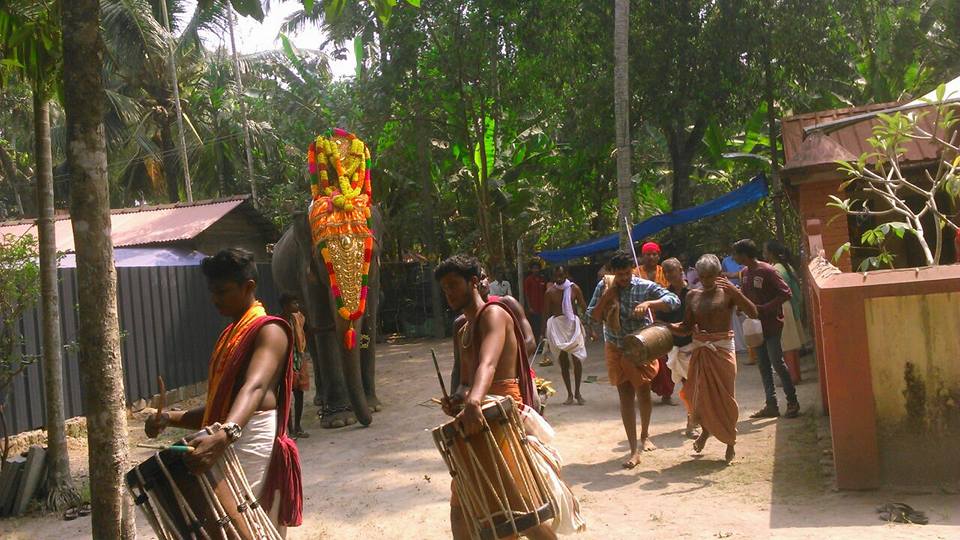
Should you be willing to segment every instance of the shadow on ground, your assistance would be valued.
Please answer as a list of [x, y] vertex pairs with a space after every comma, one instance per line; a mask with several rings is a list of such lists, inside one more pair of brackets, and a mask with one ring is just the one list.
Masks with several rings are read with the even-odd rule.
[[[888, 502], [903, 502], [927, 513], [931, 525], [960, 525], [960, 496], [942, 494], [938, 488], [914, 488], [906, 490], [891, 488], [856, 492], [835, 490], [832, 475], [832, 462], [829, 457], [829, 418], [823, 416], [815, 364], [812, 356], [803, 358], [803, 381], [801, 395], [814, 400], [804, 404], [804, 415], [797, 421], [778, 421], [775, 438], [770, 513], [770, 529], [845, 527], [876, 527], [877, 534], [899, 531], [908, 536], [923, 531], [923, 525], [889, 524], [879, 519], [875, 507]], [[818, 441], [818, 428], [821, 435], [826, 440]]]

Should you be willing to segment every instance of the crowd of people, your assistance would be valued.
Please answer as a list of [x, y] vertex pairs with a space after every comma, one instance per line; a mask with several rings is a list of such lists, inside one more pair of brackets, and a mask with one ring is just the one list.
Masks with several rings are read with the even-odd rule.
[[[522, 395], [521, 388], [528, 387], [533, 375], [524, 362], [544, 346], [559, 362], [567, 394], [566, 404], [585, 405], [580, 389], [586, 353], [585, 339], [602, 340], [609, 383], [617, 389], [621, 417], [631, 452], [622, 466], [633, 469], [641, 462], [642, 452], [656, 450], [649, 433], [653, 392], [666, 404], [672, 404], [675, 388], [687, 413], [686, 435], [694, 440], [693, 449], [702, 453], [711, 435], [725, 445], [725, 461], [734, 460], [739, 409], [736, 397], [737, 351], [745, 340], [744, 321], [755, 321], [761, 335], [753, 335], [749, 357], [760, 369], [766, 403], [750, 418], [772, 418], [781, 416], [773, 376], [779, 377], [787, 403], [784, 417], [793, 418], [800, 414], [800, 406], [785, 354], [796, 355], [804, 341], [801, 322], [803, 309], [796, 268], [787, 249], [775, 240], [765, 243], [762, 252], [752, 240], [744, 239], [732, 244], [732, 253], [722, 260], [714, 254], [701, 255], [692, 266], [675, 257], [661, 261], [661, 247], [652, 241], [641, 244], [639, 258], [635, 252], [617, 251], [601, 269], [589, 303], [564, 266], [551, 268], [547, 279], [539, 262], [532, 263], [523, 283], [523, 305], [504, 293], [504, 274], [497, 281], [497, 295], [491, 295], [492, 283], [474, 257], [456, 256], [439, 265], [436, 276], [451, 308], [463, 313], [454, 330], [455, 368], [452, 384], [457, 390], [444, 404], [444, 411], [460, 420], [469, 434], [482, 428], [480, 406], [487, 395], [510, 395], [519, 404], [529, 404], [531, 396]], [[669, 353], [652, 361], [637, 361], [624, 345], [625, 339], [656, 323], [667, 327], [674, 337]], [[451, 520], [455, 538], [462, 533], [461, 513], [452, 501]], [[640, 437], [637, 433], [637, 409], [640, 413]], [[534, 536], [549, 535], [547, 530], [530, 533]], [[491, 305], [501, 306], [499, 310], [485, 309]]]
[[[741, 240], [732, 245], [732, 254], [723, 260], [712, 254], [701, 255], [691, 267], [679, 258], [663, 259], [660, 246], [653, 242], [641, 244], [639, 257], [632, 251], [616, 251], [603, 267], [589, 301], [564, 266], [554, 266], [545, 276], [539, 263], [532, 264], [523, 284], [523, 304], [515, 299], [504, 271], [491, 280], [475, 258], [459, 254], [438, 265], [435, 275], [450, 308], [461, 315], [454, 323], [454, 363], [450, 395], [442, 400], [443, 411], [454, 417], [466, 440], [485, 430], [484, 403], [492, 396], [510, 396], [526, 420], [546, 427], [530, 361], [544, 347], [559, 363], [567, 395], [564, 404], [586, 405], [580, 389], [587, 355], [586, 340], [602, 340], [609, 383], [616, 388], [621, 416], [630, 451], [622, 466], [636, 468], [644, 452], [655, 450], [649, 432], [654, 392], [664, 404], [673, 404], [674, 389], [687, 412], [686, 435], [694, 440], [693, 449], [702, 453], [710, 435], [726, 445], [725, 460], [734, 460], [739, 406], [736, 400], [737, 343], [747, 336], [745, 320], [757, 321], [761, 331], [751, 356], [760, 370], [766, 402], [752, 418], [780, 417], [774, 374], [779, 377], [786, 399], [785, 417], [797, 417], [800, 407], [787, 359], [803, 345], [802, 298], [792, 257], [781, 244], [771, 241], [761, 251], [752, 240]], [[216, 424], [220, 429], [193, 438], [185, 462], [193, 472], [205, 473], [230, 445], [278, 529], [300, 522], [299, 458], [291, 438], [308, 437], [301, 424], [304, 396], [310, 380], [306, 337], [311, 331], [294, 296], [281, 297], [282, 317], [270, 317], [256, 299], [256, 269], [250, 254], [239, 250], [225, 250], [202, 262], [215, 306], [232, 320], [216, 345], [210, 364], [210, 387], [205, 405], [186, 411], [159, 412], [146, 421], [147, 436], [155, 437], [167, 426], [195, 429]], [[560, 478], [558, 453], [544, 441], [537, 441], [555, 472], [552, 483], [558, 507], [568, 509], [549, 524], [539, 523], [523, 533], [528, 537], [551, 538], [559, 531], [578, 531], [585, 526], [572, 494]], [[669, 352], [650, 361], [638, 361], [624, 345], [626, 339], [654, 324], [668, 328], [674, 339]], [[470, 536], [456, 489], [451, 499], [451, 527], [455, 539]]]
[[[589, 302], [563, 265], [544, 270], [539, 260], [531, 263], [523, 282], [523, 315], [529, 320], [538, 353], [542, 350], [541, 366], [549, 366], [557, 358], [567, 394], [564, 404], [586, 404], [580, 392], [587, 340], [603, 339], [605, 361], [611, 386], [617, 387], [622, 419], [631, 451], [623, 466], [633, 468], [639, 463], [642, 452], [656, 449], [648, 434], [654, 393], [665, 405], [676, 405], [675, 390], [688, 415], [684, 435], [695, 440], [694, 449], [702, 450], [710, 434], [727, 444], [727, 459], [733, 459], [737, 416], [735, 385], [737, 352], [747, 352], [743, 363], [759, 366], [766, 402], [750, 418], [771, 418], [781, 416], [774, 376], [779, 378], [786, 400], [785, 417], [794, 418], [801, 412], [795, 386], [800, 381], [799, 355], [807, 340], [803, 324], [803, 297], [794, 260], [787, 247], [773, 239], [763, 244], [762, 249], [747, 238], [732, 245], [730, 254], [722, 258], [707, 254], [695, 260], [684, 255], [663, 259], [661, 247], [655, 242], [643, 243], [636, 252], [618, 251], [598, 270], [598, 281]], [[623, 338], [655, 322], [668, 325], [674, 335], [674, 347], [668, 354], [646, 364], [636, 365], [624, 351]], [[743, 327], [750, 318], [763, 335], [753, 336], [756, 346], [747, 346]], [[497, 287], [501, 291], [510, 285], [502, 271]], [[637, 437], [636, 410], [640, 412], [640, 433]], [[484, 275], [480, 287], [489, 286]]]

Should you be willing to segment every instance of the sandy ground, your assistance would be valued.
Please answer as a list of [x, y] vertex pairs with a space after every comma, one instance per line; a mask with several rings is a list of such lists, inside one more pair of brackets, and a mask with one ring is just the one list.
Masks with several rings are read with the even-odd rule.
[[[798, 388], [805, 413], [802, 418], [753, 421], [745, 417], [762, 405], [762, 388], [756, 367], [740, 365], [738, 396], [741, 409], [737, 460], [729, 468], [722, 463], [723, 446], [712, 439], [701, 457], [693, 454], [690, 441], [683, 438], [684, 412], [682, 406], [654, 405], [651, 433], [658, 450], [645, 454], [640, 467], [630, 471], [620, 468], [627, 449], [614, 389], [608, 385], [600, 347], [591, 344], [584, 375], [595, 381], [582, 385], [586, 406], [563, 406], [564, 392], [558, 366], [540, 368], [538, 374], [553, 381], [560, 393], [549, 402], [546, 416], [558, 432], [556, 443], [565, 461], [564, 475], [581, 504], [589, 529], [579, 537], [592, 539], [651, 538], [834, 538], [960, 538], [960, 496], [944, 494], [936, 487], [850, 493], [834, 491], [822, 471], [824, 440], [818, 444], [817, 386], [811, 359], [806, 359], [805, 382]], [[446, 418], [429, 399], [440, 394], [428, 352], [434, 346], [449, 371], [451, 353], [449, 343], [423, 341], [382, 346], [378, 368], [379, 393], [386, 406], [369, 428], [355, 426], [333, 431], [322, 430], [312, 411], [304, 421], [311, 438], [299, 440], [304, 480], [304, 524], [288, 533], [290, 539], [343, 539], [366, 538], [427, 539], [448, 537], [449, 476], [428, 432]], [[0, 538], [38, 540], [89, 537], [89, 520], [63, 522], [50, 515], [0, 521]], [[874, 506], [889, 501], [905, 502], [928, 513], [930, 526], [887, 524], [878, 520]], [[74, 470], [85, 475], [82, 451], [73, 451]], [[142, 516], [137, 524], [141, 538], [155, 538]], [[134, 459], [141, 460], [148, 451], [135, 450]]]

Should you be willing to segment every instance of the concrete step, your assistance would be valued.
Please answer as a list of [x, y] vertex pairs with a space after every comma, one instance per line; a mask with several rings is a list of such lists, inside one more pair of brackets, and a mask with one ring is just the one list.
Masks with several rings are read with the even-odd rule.
[[11, 515], [17, 495], [22, 471], [26, 461], [26, 457], [18, 456], [6, 461], [0, 473], [0, 518]]
[[21, 516], [26, 512], [28, 504], [33, 498], [46, 474], [46, 451], [42, 446], [35, 445], [30, 447], [21, 475], [21, 481], [13, 509], [14, 515]]

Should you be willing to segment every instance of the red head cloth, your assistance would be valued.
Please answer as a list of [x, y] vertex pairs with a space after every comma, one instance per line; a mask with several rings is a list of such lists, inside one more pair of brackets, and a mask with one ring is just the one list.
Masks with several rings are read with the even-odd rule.
[[660, 247], [657, 243], [653, 242], [647, 242], [642, 245], [641, 252], [643, 254], [655, 253], [659, 254], [661, 252]]

